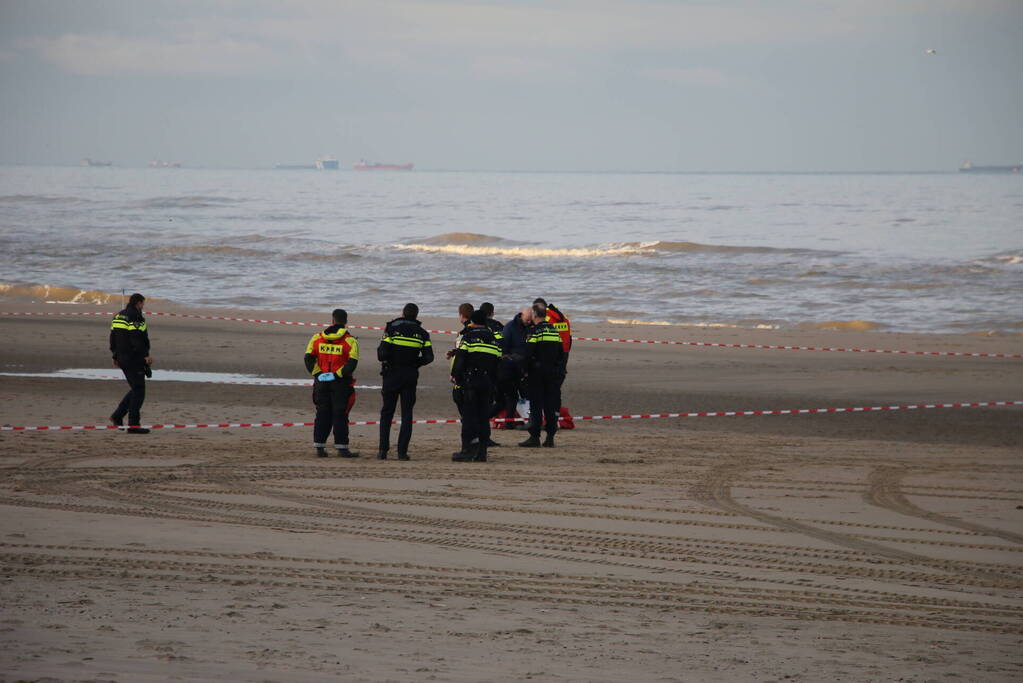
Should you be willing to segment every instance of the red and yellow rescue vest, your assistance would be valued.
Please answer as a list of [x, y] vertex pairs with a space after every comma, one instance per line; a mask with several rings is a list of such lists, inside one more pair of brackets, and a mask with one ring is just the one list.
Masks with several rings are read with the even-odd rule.
[[563, 350], [566, 354], [571, 351], [572, 341], [571, 328], [567, 317], [560, 311], [548, 305], [547, 310], [546, 321], [551, 324], [561, 337]]
[[314, 356], [316, 360], [312, 372], [313, 376], [326, 372], [332, 372], [339, 373], [349, 359], [359, 359], [359, 348], [357, 339], [346, 330], [342, 328], [336, 333], [327, 334], [322, 332], [315, 335], [311, 338], [305, 352]]

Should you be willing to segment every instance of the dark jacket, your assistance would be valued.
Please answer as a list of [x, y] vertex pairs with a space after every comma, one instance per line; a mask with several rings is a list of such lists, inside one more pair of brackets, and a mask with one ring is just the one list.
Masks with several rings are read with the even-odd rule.
[[505, 325], [492, 318], [488, 318], [485, 325], [492, 331], [499, 346], [501, 345], [503, 337], [503, 330]]
[[501, 351], [491, 330], [486, 327], [467, 327], [462, 334], [461, 343], [455, 354], [451, 373], [455, 380], [456, 385], [463, 386], [470, 375], [481, 373], [486, 375], [492, 382], [495, 378], [497, 365], [501, 355]]
[[139, 365], [144, 364], [144, 359], [150, 355], [150, 344], [146, 320], [139, 309], [131, 305], [115, 315], [112, 321], [109, 339], [109, 345], [112, 356], [120, 365]]
[[530, 333], [530, 327], [525, 326], [522, 322], [521, 313], [518, 314], [504, 326], [501, 343], [503, 354], [514, 356], [519, 359], [524, 358], [526, 351], [526, 343]]
[[390, 367], [404, 367], [417, 368], [430, 364], [434, 359], [432, 344], [428, 331], [422, 328], [420, 321], [402, 318], [397, 318], [387, 323], [383, 336], [377, 350], [377, 358], [384, 366], [384, 372]]
[[528, 372], [535, 372], [555, 374], [562, 373], [564, 368], [563, 361], [565, 355], [560, 334], [551, 323], [544, 321], [534, 325], [526, 345], [526, 366]]

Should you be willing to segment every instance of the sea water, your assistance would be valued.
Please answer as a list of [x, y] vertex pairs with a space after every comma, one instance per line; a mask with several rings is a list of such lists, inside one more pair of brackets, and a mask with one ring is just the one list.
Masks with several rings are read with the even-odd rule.
[[557, 304], [575, 321], [631, 321], [679, 325], [759, 327], [833, 326], [902, 331], [1023, 333], [1023, 177], [1015, 175], [937, 174], [676, 174], [308, 171], [43, 167], [0, 167], [0, 296], [27, 296], [44, 291], [46, 300], [120, 302], [101, 293], [135, 292], [192, 306], [327, 310], [341, 306], [354, 313], [398, 314], [406, 301], [418, 302], [423, 315], [454, 316], [458, 303], [492, 301], [503, 320], [540, 295]]

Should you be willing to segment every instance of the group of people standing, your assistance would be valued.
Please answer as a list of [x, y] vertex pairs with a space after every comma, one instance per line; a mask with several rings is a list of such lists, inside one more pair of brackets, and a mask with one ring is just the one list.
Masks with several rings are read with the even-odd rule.
[[[461, 417], [461, 448], [452, 455], [454, 462], [486, 462], [489, 447], [499, 445], [491, 440], [490, 419], [503, 417], [506, 429], [513, 429], [522, 422], [516, 417], [519, 398], [524, 393], [529, 403], [528, 438], [518, 444], [522, 447], [554, 447], [561, 406], [561, 387], [565, 379], [572, 340], [569, 320], [558, 308], [539, 297], [505, 325], [493, 319], [494, 306], [486, 301], [477, 309], [467, 302], [459, 306], [458, 315], [463, 327], [446, 357], [450, 362], [452, 396]], [[359, 363], [359, 341], [347, 330], [348, 312], [339, 308], [332, 311], [332, 324], [309, 339], [304, 356], [305, 369], [313, 376], [313, 401], [316, 408], [313, 435], [314, 446], [318, 457], [327, 457], [327, 440], [332, 435], [338, 457], [353, 458], [360, 454], [350, 451], [348, 416], [355, 399], [354, 373]], [[418, 319], [418, 305], [405, 304], [401, 316], [388, 322], [376, 351], [382, 377], [382, 401], [377, 459], [388, 459], [391, 422], [400, 403], [401, 418], [396, 448], [398, 460], [408, 460], [419, 369], [435, 360], [431, 338]], [[122, 369], [130, 389], [110, 417], [111, 424], [122, 428], [127, 417], [128, 433], [144, 434], [150, 430], [141, 426], [141, 408], [145, 398], [145, 378], [151, 374], [152, 361], [147, 325], [143, 312], [145, 296], [132, 293], [127, 306], [112, 319], [110, 345], [114, 365]], [[541, 431], [547, 435], [541, 443]]]
[[[562, 312], [539, 297], [504, 326], [493, 318], [493, 304], [483, 303], [478, 310], [466, 302], [457, 309], [463, 327], [448, 353], [453, 398], [461, 418], [461, 448], [451, 456], [455, 462], [486, 462], [488, 448], [496, 445], [490, 438], [490, 419], [503, 415], [508, 428], [515, 428], [516, 407], [524, 385], [530, 403], [529, 437], [520, 443], [521, 447], [553, 447], [561, 406], [561, 386], [565, 378], [571, 342], [570, 324]], [[388, 321], [377, 349], [382, 378], [382, 401], [377, 459], [389, 458], [391, 422], [400, 403], [401, 418], [396, 447], [397, 459], [408, 461], [419, 368], [434, 361], [433, 343], [418, 318], [418, 306], [412, 302], [404, 306], [401, 317]], [[332, 431], [339, 457], [358, 457], [348, 447], [348, 412], [354, 399], [354, 372], [358, 362], [358, 341], [346, 331], [347, 313], [341, 308], [333, 312], [333, 325], [313, 336], [306, 348], [305, 363], [314, 380], [313, 394], [316, 411], [313, 442], [319, 457], [327, 457], [326, 440]], [[547, 432], [544, 442], [540, 441], [541, 430]]]

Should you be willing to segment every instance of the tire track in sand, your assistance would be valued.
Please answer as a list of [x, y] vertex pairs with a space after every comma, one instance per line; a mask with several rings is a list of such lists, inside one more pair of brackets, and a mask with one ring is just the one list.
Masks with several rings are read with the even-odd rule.
[[868, 477], [868, 488], [862, 496], [867, 503], [901, 514], [972, 532], [995, 537], [1019, 544], [1023, 544], [1023, 535], [963, 520], [953, 516], [925, 510], [909, 501], [903, 492], [902, 480], [910, 473], [906, 468], [882, 466], [872, 470]]

